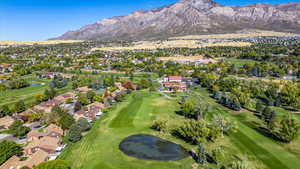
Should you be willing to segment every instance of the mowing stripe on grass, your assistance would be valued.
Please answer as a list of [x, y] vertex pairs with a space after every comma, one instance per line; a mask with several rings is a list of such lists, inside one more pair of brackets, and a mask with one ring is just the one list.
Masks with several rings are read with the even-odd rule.
[[111, 128], [131, 127], [134, 127], [133, 122], [134, 119], [141, 106], [143, 102], [143, 98], [141, 97], [132, 97], [134, 98], [130, 99], [130, 103], [125, 107], [119, 111], [117, 117], [114, 118], [110, 125]]
[[[237, 117], [230, 115], [226, 113], [225, 115], [234, 121], [236, 121], [238, 125], [238, 132], [230, 134], [231, 138], [235, 144], [245, 151], [250, 152], [256, 157], [264, 163], [268, 168], [273, 169], [298, 169], [300, 165], [300, 160], [294, 154], [290, 153], [283, 148], [278, 144], [271, 139], [264, 136], [259, 133], [253, 129], [249, 127], [241, 121], [239, 121]], [[227, 111], [220, 108], [216, 108], [220, 113], [224, 113]]]

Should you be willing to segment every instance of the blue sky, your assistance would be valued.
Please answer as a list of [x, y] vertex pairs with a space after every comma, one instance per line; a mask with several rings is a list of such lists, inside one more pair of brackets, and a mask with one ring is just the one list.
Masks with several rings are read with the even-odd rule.
[[[44, 40], [49, 38], [58, 36], [69, 30], [75, 30], [84, 25], [94, 23], [98, 20], [114, 16], [119, 16], [126, 15], [133, 11], [141, 9], [150, 9], [177, 2], [174, 0], [0, 0], [0, 40]], [[274, 4], [290, 2], [294, 0], [214, 0], [223, 5], [245, 5], [255, 3], [272, 3]]]

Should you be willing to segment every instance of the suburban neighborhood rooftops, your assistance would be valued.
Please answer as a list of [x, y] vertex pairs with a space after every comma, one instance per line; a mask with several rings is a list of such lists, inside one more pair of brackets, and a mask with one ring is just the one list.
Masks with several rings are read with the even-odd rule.
[[12, 167], [18, 167], [20, 164], [20, 158], [16, 156], [13, 156], [10, 158], [4, 163], [0, 166], [0, 169], [10, 169]]
[[180, 76], [170, 76], [168, 77], [169, 81], [181, 81], [182, 79], [182, 77]]
[[27, 160], [20, 163], [22, 165], [20, 166], [25, 166], [31, 168], [32, 168], [36, 165], [43, 162], [47, 161], [47, 160], [49, 156], [49, 154], [45, 151], [40, 149], [31, 156]]

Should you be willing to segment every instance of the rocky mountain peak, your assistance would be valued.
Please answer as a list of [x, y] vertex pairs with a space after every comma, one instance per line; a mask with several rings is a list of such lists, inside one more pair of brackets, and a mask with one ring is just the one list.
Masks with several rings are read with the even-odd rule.
[[219, 4], [218, 4], [212, 0], [182, 0], [178, 2], [181, 3], [182, 3], [190, 5], [197, 9], [203, 10], [213, 8], [211, 7], [219, 6]]
[[85, 26], [78, 30], [65, 33], [64, 35], [53, 39], [70, 40], [148, 40], [166, 38], [175, 36], [188, 35], [210, 34], [221, 33], [231, 33], [246, 29], [254, 29], [291, 32], [300, 33], [300, 3], [290, 3], [278, 5], [262, 4], [257, 4], [245, 6], [222, 6], [212, 0], [179, 0], [177, 3], [148, 11], [137, 11], [125, 16], [115, 17], [102, 20], [90, 25]]

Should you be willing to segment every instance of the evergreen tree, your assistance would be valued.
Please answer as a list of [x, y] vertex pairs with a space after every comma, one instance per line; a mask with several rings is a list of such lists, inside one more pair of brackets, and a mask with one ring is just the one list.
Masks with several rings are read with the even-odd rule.
[[70, 129], [67, 134], [67, 136], [68, 140], [74, 143], [80, 141], [81, 137], [82, 137], [81, 133], [81, 129], [79, 125], [77, 124], [73, 124], [70, 128]]
[[256, 106], [256, 112], [260, 114], [263, 112], [264, 108], [263, 103], [261, 101], [257, 101]]
[[197, 163], [201, 164], [205, 164], [207, 162], [206, 151], [205, 153], [205, 148], [204, 144], [200, 143], [198, 147], [197, 153], [196, 155], [197, 159]]
[[78, 126], [80, 127], [82, 132], [84, 132], [90, 130], [91, 126], [89, 122], [88, 123], [87, 119], [83, 118], [80, 118], [77, 122]]
[[294, 140], [298, 137], [300, 127], [298, 122], [295, 117], [293, 117], [289, 112], [280, 123], [280, 136], [284, 141], [289, 142], [290, 142]]

